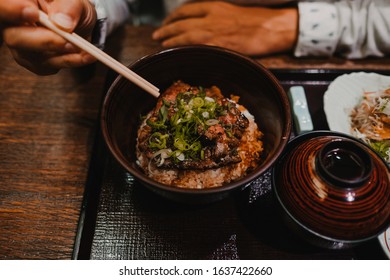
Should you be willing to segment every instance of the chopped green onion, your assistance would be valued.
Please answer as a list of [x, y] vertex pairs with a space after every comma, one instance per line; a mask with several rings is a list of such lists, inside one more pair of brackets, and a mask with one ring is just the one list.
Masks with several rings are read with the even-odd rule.
[[155, 148], [162, 149], [166, 148], [167, 137], [168, 139], [169, 135], [167, 134], [163, 134], [159, 132], [154, 132], [149, 138], [149, 145], [151, 148]]
[[192, 106], [195, 107], [202, 107], [204, 104], [205, 103], [203, 98], [199, 97], [196, 97], [192, 99]]
[[166, 157], [170, 157], [174, 160], [182, 161], [190, 158], [195, 159], [204, 159], [205, 155], [205, 151], [200, 140], [201, 134], [210, 126], [219, 124], [219, 117], [225, 115], [232, 105], [229, 102], [227, 106], [222, 106], [212, 98], [207, 96], [203, 88], [199, 88], [199, 92], [196, 94], [190, 91], [179, 93], [174, 101], [168, 101], [162, 98], [162, 104], [157, 114], [146, 120], [146, 124], [150, 126], [152, 130], [149, 140], [149, 147], [157, 152], [170, 149], [170, 154], [164, 153], [164, 157], [160, 155], [159, 165], [163, 163]]

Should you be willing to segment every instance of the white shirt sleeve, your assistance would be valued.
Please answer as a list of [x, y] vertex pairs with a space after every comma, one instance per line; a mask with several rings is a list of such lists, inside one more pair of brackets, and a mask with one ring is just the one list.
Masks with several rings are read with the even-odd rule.
[[296, 57], [309, 56], [330, 56], [337, 54], [352, 59], [361, 58], [369, 56], [383, 56], [390, 53], [390, 1], [386, 0], [359, 0], [351, 1], [345, 0], [343, 1], [322, 1], [302, 2], [298, 3], [299, 15], [299, 34], [296, 47], [294, 53]]
[[95, 5], [98, 17], [98, 19], [102, 18], [106, 18], [107, 26], [107, 33], [110, 34], [113, 30], [121, 25], [129, 19], [130, 15], [128, 6], [128, 2], [132, 1], [120, 0], [91, 0]]
[[93, 31], [92, 38], [92, 43], [100, 49], [104, 49], [106, 38], [114, 29], [118, 27], [126, 21], [130, 17], [130, 13], [127, 4], [126, 0], [88, 0], [93, 4], [94, 4], [97, 15], [97, 21]]

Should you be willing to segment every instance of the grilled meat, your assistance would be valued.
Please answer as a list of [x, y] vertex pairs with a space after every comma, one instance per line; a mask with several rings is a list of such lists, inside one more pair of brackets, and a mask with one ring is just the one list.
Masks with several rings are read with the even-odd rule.
[[178, 80], [161, 95], [154, 110], [149, 114], [140, 129], [138, 139], [138, 149], [142, 153], [157, 166], [161, 168], [194, 169], [202, 170], [220, 167], [232, 163], [240, 163], [241, 159], [237, 151], [242, 135], [249, 125], [249, 121], [239, 109], [236, 103], [224, 97], [219, 89], [215, 86], [205, 89], [198, 87], [194, 87]]

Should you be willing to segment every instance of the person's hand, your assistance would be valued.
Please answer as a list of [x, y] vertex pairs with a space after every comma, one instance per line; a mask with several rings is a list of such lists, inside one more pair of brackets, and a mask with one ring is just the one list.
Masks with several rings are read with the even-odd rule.
[[197, 44], [213, 45], [228, 48], [242, 53], [247, 55], [256, 56], [292, 50], [298, 35], [298, 13], [296, 8], [269, 8], [254, 6], [238, 6], [223, 2], [202, 2], [185, 4], [173, 11], [164, 21], [161, 27], [152, 34], [153, 39], [161, 41], [162, 46], [168, 48], [182, 45]]
[[85, 38], [89, 39], [96, 21], [96, 11], [92, 4], [87, 0], [0, 0], [0, 30], [2, 34], [3, 41], [9, 48], [16, 62], [33, 72], [40, 75], [47, 75], [57, 73], [61, 68], [76, 67], [86, 65], [96, 60], [93, 57], [69, 43], [60, 36], [36, 23], [38, 20], [38, 10], [40, 9], [48, 14], [50, 19], [60, 28], [66, 31], [70, 32], [74, 31]]

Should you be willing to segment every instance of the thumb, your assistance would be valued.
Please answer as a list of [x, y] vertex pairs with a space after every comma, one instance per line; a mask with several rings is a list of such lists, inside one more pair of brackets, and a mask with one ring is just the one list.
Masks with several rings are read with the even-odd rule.
[[78, 24], [80, 18], [83, 11], [83, 7], [80, 1], [74, 0], [58, 0], [56, 1], [48, 2], [46, 7], [48, 15], [51, 21], [55, 24], [60, 28], [66, 31], [70, 32], [74, 30]]
[[63, 12], [59, 12], [57, 13], [51, 14], [49, 17], [51, 21], [55, 23], [58, 27], [64, 30], [69, 32], [73, 31], [76, 25], [74, 19], [69, 15]]

